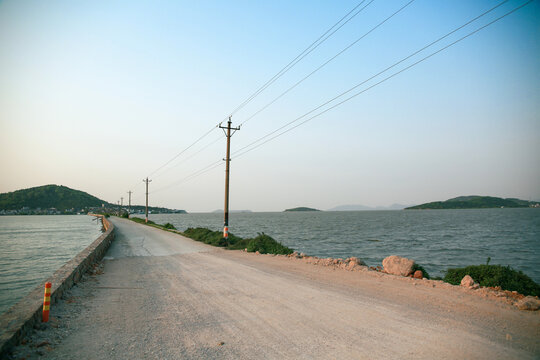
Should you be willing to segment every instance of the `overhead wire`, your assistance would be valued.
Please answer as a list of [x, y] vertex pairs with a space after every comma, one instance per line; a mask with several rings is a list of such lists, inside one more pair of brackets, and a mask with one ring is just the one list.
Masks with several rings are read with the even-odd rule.
[[151, 194], [152, 194], [166, 190], [178, 185], [193, 178], [197, 177], [202, 174], [215, 168], [223, 164], [223, 160], [221, 159], [219, 160], [214, 162], [197, 171], [196, 171], [185, 177], [172, 183], [161, 188], [159, 188], [151, 192]]
[[196, 144], [207, 136], [219, 126], [219, 125], [213, 127], [188, 146], [178, 153], [173, 157], [165, 163], [149, 174], [147, 177], [149, 177], [155, 174], [180, 156]]
[[161, 173], [161, 175], [163, 175], [169, 171], [182, 164], [189, 160], [216, 143], [223, 138], [221, 134], [216, 138], [195, 152], [185, 158], [174, 165], [168, 168]]
[[240, 126], [245, 124], [277, 101], [299, 85], [317, 72], [342, 54], [348, 50], [360, 41], [385, 23], [403, 10], [416, 0], [410, 0], [410, 1], [375, 26], [344, 48], [335, 55], [329, 59], [293, 85], [279, 95], [271, 101], [258, 110], [241, 123]]
[[[292, 60], [264, 84], [233, 110], [229, 115], [233, 115], [236, 113], [250, 102], [287, 72], [299, 62], [312, 52], [356, 16], [371, 4], [374, 0], [370, 0], [367, 5], [366, 5], [357, 11], [345, 21], [343, 21], [345, 19], [367, 0], [363, 0], [331, 27], [303, 51]], [[342, 21], [344, 23], [339, 25]], [[334, 29], [337, 25], [338, 27]]]
[[[404, 72], [475, 34], [517, 11], [535, 0], [529, 0], [486, 24], [415, 62], [360, 91], [314, 115], [276, 135], [248, 149], [248, 147], [262, 140], [289, 125], [301, 119], [345, 95], [368, 81], [394, 67], [433, 45], [492, 11], [508, 1], [506, 0], [457, 28], [387, 68], [368, 79], [356, 85], [319, 106], [290, 122], [233, 153], [236, 158], [250, 152], [276, 138], [285, 134], [343, 104], [398, 75]], [[155, 192], [161, 191], [177, 185], [178, 184], [195, 178], [223, 164], [221, 159], [203, 168], [168, 186], [154, 191]]]
[[[468, 25], [491, 12], [510, 0], [505, 0], [481, 14], [472, 19], [467, 22], [416, 51], [379, 72], [327, 101], [306, 113], [285, 124], [260, 138], [237, 150], [232, 154], [237, 157], [238, 157], [242, 150], [246, 149], [272, 135], [300, 120], [312, 113], [322, 108], [332, 102], [361, 86], [400, 64], [423, 51], [444, 39]], [[385, 82], [388, 78], [384, 80]], [[464, 40], [462, 39], [458, 41]], [[322, 115], [320, 114], [316, 116]]]
[[[246, 105], [274, 82], [288, 71], [300, 61], [324, 42], [362, 11], [375, 0], [371, 0], [366, 6], [355, 12], [366, 0], [362, 0], [353, 8], [311, 44], [284, 67], [275, 75], [237, 107], [231, 114], [235, 113]], [[149, 174], [147, 178], [155, 174], [175, 160], [189, 149], [211, 133], [214, 129], [219, 127], [221, 123], [213, 127], [194, 142], [185, 148], [165, 163]], [[189, 157], [191, 158], [203, 150], [201, 150]], [[223, 121], [227, 120], [227, 117], [226, 117]]]
[[[375, 0], [371, 0], [368, 4], [349, 17], [352, 13], [362, 5], [367, 0], [363, 0], [352, 9], [337, 22], [298, 55], [262, 86], [235, 109], [231, 113], [231, 115], [238, 111], [246, 105], [274, 82], [325, 41], [362, 11]], [[212, 132], [215, 128], [219, 127], [221, 123], [212, 128], [187, 147], [178, 153], [169, 160], [149, 174], [147, 178], [155, 174], [175, 160], [184, 153]], [[343, 21], [348, 17], [347, 21]], [[227, 120], [226, 117], [223, 121]], [[199, 150], [196, 154], [200, 153]], [[194, 153], [190, 158], [194, 156]], [[335, 27], [336, 29], [332, 31]]]

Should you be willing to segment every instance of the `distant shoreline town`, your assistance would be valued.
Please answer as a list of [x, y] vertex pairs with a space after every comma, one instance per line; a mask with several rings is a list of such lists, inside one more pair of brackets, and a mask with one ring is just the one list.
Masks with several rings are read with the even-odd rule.
[[[0, 216], [19, 215], [85, 215], [89, 213], [115, 213], [119, 211], [119, 206], [115, 207], [103, 207], [81, 208], [75, 208], [60, 210], [53, 208], [49, 208], [45, 209], [37, 208], [32, 209], [28, 207], [24, 207], [20, 209], [10, 210], [0, 210]], [[163, 208], [149, 207], [149, 213], [158, 214], [183, 214], [188, 213], [184, 210], [178, 210]], [[145, 214], [144, 206], [132, 206], [130, 213], [133, 214]], [[129, 208], [122, 206], [120, 211], [127, 212]]]

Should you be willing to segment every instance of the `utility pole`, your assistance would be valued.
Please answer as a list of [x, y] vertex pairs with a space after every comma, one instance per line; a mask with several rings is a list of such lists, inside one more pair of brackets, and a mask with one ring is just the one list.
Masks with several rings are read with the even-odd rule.
[[[233, 116], [229, 116], [229, 119], [226, 127], [219, 125], [219, 127], [223, 129], [227, 139], [226, 157], [224, 160], [226, 161], [225, 180], [225, 193], [224, 216], [224, 224], [223, 237], [228, 240], [228, 235], [229, 231], [228, 227], [229, 207], [229, 184], [230, 162], [230, 140], [232, 136], [236, 131], [240, 130], [240, 126], [237, 128], [231, 128], [232, 123], [231, 118]], [[231, 135], [231, 130], [234, 132]]]
[[142, 181], [146, 183], [146, 200], [145, 221], [147, 224], [148, 220], [148, 184], [153, 180], [149, 180], [148, 177], [146, 179], [142, 179], [144, 180]]
[[129, 194], [128, 213], [128, 219], [131, 211], [131, 196], [132, 192], [131, 190], [127, 192]]
[[123, 207], [123, 197], [121, 197], [121, 207]]

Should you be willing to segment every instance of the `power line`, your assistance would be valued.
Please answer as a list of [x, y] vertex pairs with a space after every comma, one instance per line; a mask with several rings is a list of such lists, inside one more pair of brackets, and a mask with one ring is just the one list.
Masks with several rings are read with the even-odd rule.
[[381, 26], [389, 20], [411, 4], [416, 0], [411, 0], [395, 12], [382, 21], [367, 32], [358, 38], [335, 55], [314, 70], [303, 78], [290, 87], [270, 102], [254, 113], [241, 123], [240, 125], [243, 125], [263, 111], [307, 79], [317, 72], [329, 63], [345, 52], [376, 29]]
[[433, 45], [480, 18], [507, 2], [508, 0], [502, 2], [469, 21], [427, 45], [409, 55], [365, 80], [344, 92], [338, 95], [315, 108], [299, 117], [291, 121], [269, 133], [264, 136], [241, 148], [236, 151], [237, 153], [270, 136], [305, 117], [337, 99], [382, 74], [407, 60]]
[[[401, 63], [438, 42], [466, 26], [492, 11], [508, 1], [506, 0], [499, 4], [436, 40], [410, 55], [406, 57], [366, 80], [360, 83], [310, 111], [279, 128], [235, 152], [235, 157], [239, 157], [294, 129], [323, 114], [337, 107], [359, 95], [413, 67], [456, 44], [475, 34], [498, 21], [531, 3], [534, 0], [530, 0], [488, 23], [453, 42], [436, 51], [374, 84], [365, 89], [358, 92], [345, 99], [296, 125], [257, 145], [248, 149], [247, 148], [312, 113], [357, 88], [363, 84]], [[170, 185], [155, 191], [155, 192], [164, 190], [186, 181], [191, 180], [207, 172], [212, 170], [222, 164], [221, 159], [201, 169]]]
[[[272, 137], [261, 143], [235, 155], [236, 159], [241, 156], [292, 130], [325, 113], [337, 107], [359, 95], [381, 84], [407, 70], [415, 66], [437, 54], [473, 35], [507, 16], [529, 4], [535, 0], [530, 0], [494, 20], [484, 25], [464, 36], [406, 67], [398, 71], [376, 83], [356, 93], [336, 104], [330, 107], [292, 127]], [[365, 81], [342, 93], [307, 113], [301, 116], [257, 140], [239, 150], [245, 149], [253, 144], [258, 142], [285, 127], [301, 119], [331, 102], [355, 89], [367, 81]]]
[[153, 175], [166, 166], [176, 159], [186, 151], [192, 147], [200, 141], [207, 136], [219, 126], [219, 125], [213, 127], [195, 141], [191, 144], [185, 148], [168, 161], [164, 164], [149, 174], [147, 177], [149, 177]]
[[[194, 175], [198, 175], [201, 171], [199, 170], [174, 183], [158, 189], [150, 193], [151, 194], [165, 190], [175, 186], [179, 184], [189, 180]], [[207, 148], [214, 144], [218, 141], [222, 139], [221, 135], [197, 151], [190, 156], [174, 166], [177, 166], [183, 163], [192, 158]], [[220, 161], [215, 162], [204, 168], [202, 170], [206, 170], [208, 167], [213, 166], [210, 170], [220, 165], [222, 160], [218, 160]], [[171, 169], [175, 167], [170, 167], [169, 169], [165, 170], [165, 173]]]
[[178, 185], [189, 180], [209, 171], [223, 164], [223, 160], [219, 159], [221, 160], [216, 161], [197, 171], [175, 182], [163, 187], [153, 191], [152, 194], [163, 191]]
[[185, 158], [176, 164], [163, 171], [161, 174], [162, 175], [166, 173], [172, 169], [184, 163], [189, 160], [216, 143], [223, 138], [221, 134], [216, 138], [209, 143], [208, 143], [197, 151], [189, 156]]
[[[245, 100], [230, 113], [233, 115], [250, 102], [257, 96], [287, 72], [299, 62], [313, 51], [334, 34], [357, 15], [361, 12], [375, 0], [372, 0], [366, 5], [357, 11], [348, 19], [340, 25], [338, 25], [367, 0], [363, 0], [331, 27], [290, 62]], [[334, 31], [331, 30], [338, 26]]]
[[[231, 115], [237, 112], [284, 74], [310, 53], [314, 50], [362, 11], [374, 1], [372, 0], [365, 6], [351, 15], [354, 11], [360, 7], [366, 0], [363, 0], [358, 4], [344, 16], [304, 50], [262, 86], [235, 109], [231, 113]], [[149, 174], [148, 177], [152, 176], [175, 160], [193, 146], [211, 133], [216, 128], [222, 124], [220, 123], [212, 128], [190, 145], [181, 151], [168, 161]], [[197, 154], [212, 144], [210, 144], [205, 147], [196, 153]], [[347, 21], [343, 21], [348, 17]], [[224, 121], [228, 119], [225, 117]], [[194, 153], [190, 158], [194, 156]], [[335, 27], [336, 29], [332, 31]]]

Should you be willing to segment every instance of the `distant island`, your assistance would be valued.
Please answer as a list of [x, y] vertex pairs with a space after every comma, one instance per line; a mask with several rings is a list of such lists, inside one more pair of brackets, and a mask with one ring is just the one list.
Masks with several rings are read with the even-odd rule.
[[[110, 210], [115, 211], [119, 209], [119, 205], [110, 203], [82, 191], [72, 189], [66, 186], [52, 185], [41, 186], [0, 194], [0, 215], [48, 215], [71, 214], [82, 214], [94, 211], [103, 211]], [[153, 213], [187, 213], [183, 210], [175, 210], [158, 207], [149, 207], [149, 211]], [[131, 207], [132, 212], [144, 212], [145, 206], [133, 205]], [[127, 203], [122, 208], [127, 209]]]
[[443, 201], [438, 201], [405, 208], [405, 210], [430, 209], [470, 209], [493, 208], [517, 208], [540, 207], [540, 203], [512, 198], [501, 198], [495, 197], [471, 195], [473, 196], [462, 196]]
[[306, 207], [295, 207], [297, 208], [286, 209], [285, 212], [298, 212], [315, 211], [320, 211], [320, 210], [312, 208]]

